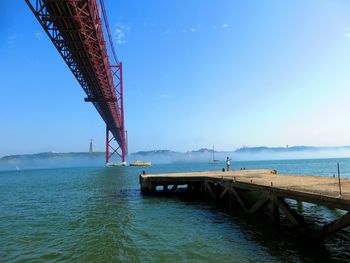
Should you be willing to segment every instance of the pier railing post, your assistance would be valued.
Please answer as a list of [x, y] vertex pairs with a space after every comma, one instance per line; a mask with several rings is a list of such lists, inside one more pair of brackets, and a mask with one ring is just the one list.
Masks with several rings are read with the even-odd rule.
[[340, 174], [340, 170], [339, 163], [337, 163], [338, 178], [339, 190], [339, 197], [343, 196], [342, 195], [341, 186]]

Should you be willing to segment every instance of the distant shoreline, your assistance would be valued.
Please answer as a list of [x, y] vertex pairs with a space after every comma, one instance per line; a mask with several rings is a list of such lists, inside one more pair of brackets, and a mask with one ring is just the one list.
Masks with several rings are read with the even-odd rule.
[[[322, 160], [329, 159], [350, 158], [350, 147], [306, 147], [291, 147], [287, 149], [260, 147], [239, 149], [234, 151], [215, 151], [215, 159], [220, 161], [223, 165], [227, 156], [232, 157], [232, 162], [255, 162], [274, 161], [278, 162], [298, 160]], [[48, 152], [43, 153], [15, 155], [3, 156], [0, 160], [0, 171], [7, 171], [35, 169], [63, 168], [84, 167], [102, 167], [105, 162], [105, 152], [96, 152], [92, 153], [86, 152], [70, 152], [66, 153]], [[152, 162], [152, 164], [187, 163], [204, 163], [211, 164], [214, 152], [210, 149], [201, 149], [196, 151], [178, 152], [166, 150], [143, 151], [132, 153], [127, 156], [127, 162], [130, 163], [138, 160]], [[119, 161], [117, 158], [115, 161]]]
[[[346, 150], [350, 151], [350, 146], [302, 146], [280, 147], [274, 147], [260, 146], [258, 147], [242, 147], [235, 150], [221, 151], [216, 150], [213, 152], [220, 154], [220, 153], [231, 154], [242, 154], [265, 153], [292, 153], [303, 152], [310, 151], [308, 152], [325, 151], [339, 151]], [[0, 160], [30, 157], [40, 158], [57, 157], [64, 157], [95, 156], [104, 156], [106, 152], [95, 152], [91, 153], [87, 152], [41, 152], [39, 153], [19, 154], [7, 155], [0, 157]], [[129, 154], [130, 156], [137, 155], [145, 156], [152, 155], [162, 155], [177, 154], [186, 155], [195, 154], [212, 153], [214, 150], [207, 148], [202, 148], [198, 150], [193, 150], [184, 152], [168, 150], [155, 150], [139, 151]]]

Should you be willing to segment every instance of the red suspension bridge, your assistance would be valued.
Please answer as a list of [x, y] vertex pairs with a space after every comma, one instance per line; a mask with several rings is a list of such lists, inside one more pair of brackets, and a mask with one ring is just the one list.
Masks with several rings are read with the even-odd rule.
[[[28, 5], [60, 54], [87, 95], [84, 101], [92, 103], [106, 124], [106, 163], [110, 162], [110, 158], [114, 155], [119, 155], [124, 163], [127, 152], [127, 143], [124, 122], [123, 87], [123, 71], [122, 64], [119, 60], [115, 51], [109, 27], [103, 0], [85, 0], [25, 0]], [[115, 64], [111, 64], [108, 54], [106, 42], [104, 36], [104, 30], [110, 45], [112, 56]], [[103, 15], [101, 20], [100, 13]]]

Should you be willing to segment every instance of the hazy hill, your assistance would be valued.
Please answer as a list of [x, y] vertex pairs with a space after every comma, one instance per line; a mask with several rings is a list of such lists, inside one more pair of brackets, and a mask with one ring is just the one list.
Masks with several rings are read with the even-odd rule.
[[60, 153], [52, 152], [44, 152], [42, 153], [31, 154], [13, 155], [5, 156], [0, 159], [0, 170], [32, 169], [41, 168], [41, 169], [46, 168], [72, 167], [91, 166], [100, 166], [104, 163], [105, 153], [103, 152], [96, 152], [92, 153], [84, 152]]
[[247, 153], [268, 152], [296, 152], [315, 151], [319, 151], [340, 150], [350, 150], [350, 146], [330, 147], [323, 147], [303, 146], [282, 147], [270, 147], [263, 146], [259, 147], [243, 147], [236, 150], [234, 151], [237, 153]]

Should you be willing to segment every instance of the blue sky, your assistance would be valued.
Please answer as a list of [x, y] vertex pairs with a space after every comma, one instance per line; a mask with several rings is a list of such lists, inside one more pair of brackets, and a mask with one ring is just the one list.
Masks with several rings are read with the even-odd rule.
[[[139, 150], [168, 149], [183, 151], [215, 145], [218, 150], [231, 150], [241, 146], [328, 145], [350, 145], [350, 107], [348, 101], [350, 97], [350, 1], [331, 0], [240, 1], [224, 0], [213, 1], [183, 0], [162, 1], [158, 0], [138, 1], [104, 0], [118, 55], [124, 66], [125, 111], [126, 125], [129, 135], [129, 147], [131, 152]], [[49, 151], [88, 151], [89, 138], [93, 138], [96, 150], [104, 151], [104, 124], [91, 104], [85, 103], [83, 91], [24, 2], [18, 0], [1, 2], [0, 21], [1, 88], [0, 105], [1, 120], [0, 139], [0, 155]]]

